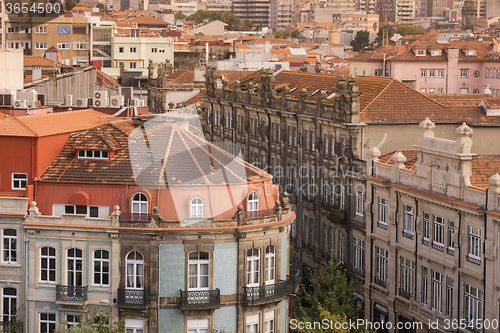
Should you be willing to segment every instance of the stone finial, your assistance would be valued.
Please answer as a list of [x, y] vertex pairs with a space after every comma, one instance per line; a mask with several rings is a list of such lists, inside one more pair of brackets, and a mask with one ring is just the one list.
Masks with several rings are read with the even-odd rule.
[[245, 212], [243, 211], [243, 207], [242, 205], [238, 205], [237, 210], [234, 215], [233, 218], [235, 220], [236, 220], [238, 225], [244, 225], [245, 221]]
[[401, 169], [405, 168], [404, 161], [405, 163], [407, 159], [406, 158], [402, 153], [398, 151], [397, 153], [393, 155], [392, 159], [395, 163], [395, 165], [397, 165], [399, 169]]
[[488, 179], [488, 182], [491, 186], [491, 190], [495, 191], [496, 193], [500, 194], [500, 175], [497, 173], [496, 173]]
[[112, 214], [111, 213], [112, 226], [119, 226], [119, 220], [121, 212], [120, 211], [120, 207], [117, 205], [115, 205]]
[[41, 214], [37, 206], [37, 203], [34, 201], [32, 201], [30, 205], [29, 214], [30, 215], [41, 215]]
[[289, 195], [287, 191], [283, 192], [282, 199], [281, 198], [283, 205], [284, 209], [287, 210], [287, 211], [291, 209], [291, 205]]
[[473, 131], [464, 121], [458, 128], [457, 126], [456, 132], [458, 135], [463, 136], [468, 136], [472, 135]]
[[458, 136], [456, 141], [458, 152], [464, 154], [471, 154], [472, 152], [472, 138], [470, 137], [473, 132], [473, 131], [464, 121], [456, 130], [456, 132]]
[[347, 81], [348, 81], [348, 83], [347, 87], [349, 91], [359, 91], [356, 81], [357, 81], [355, 77], [354, 76], [350, 76]]
[[347, 87], [345, 80], [345, 76], [341, 74], [341, 75], [338, 76], [337, 81], [338, 79], [337, 86], [338, 87], [336, 87], [338, 91], [345, 91]]
[[419, 128], [420, 126], [423, 130], [420, 137], [419, 144], [422, 145], [425, 138], [432, 138], [434, 137], [434, 133], [433, 129], [435, 128], [435, 123], [431, 121], [427, 116], [424, 120], [419, 123]]
[[307, 90], [306, 88], [302, 88], [299, 92], [299, 96], [300, 100], [305, 100], [307, 96]]
[[241, 82], [238, 80], [237, 79], [234, 83], [234, 90], [236, 91], [240, 91], [241, 87]]
[[309, 63], [309, 62], [307, 59], [305, 60], [304, 61], [301, 67], [300, 66], [300, 71], [305, 72], [307, 72]]
[[283, 90], [283, 97], [288, 97], [290, 96], [290, 92], [291, 90], [289, 86], [288, 85], [284, 87]]
[[174, 109], [175, 105], [175, 103], [171, 101], [168, 103], [168, 105], [170, 109]]
[[380, 150], [376, 147], [373, 147], [369, 149], [368, 152], [369, 157], [374, 161], [377, 162], [379, 161], [379, 158], [381, 154]]
[[224, 78], [222, 81], [222, 85], [224, 89], [227, 89], [228, 85], [228, 83], [229, 83], [227, 79]]
[[316, 61], [315, 68], [315, 72], [317, 73], [321, 73], [323, 69], [321, 65], [321, 61], [319, 59], [317, 60]]

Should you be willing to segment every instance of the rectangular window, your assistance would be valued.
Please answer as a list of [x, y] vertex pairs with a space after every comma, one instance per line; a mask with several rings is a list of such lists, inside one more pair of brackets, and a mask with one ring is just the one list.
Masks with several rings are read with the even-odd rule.
[[94, 278], [93, 283], [97, 286], [109, 286], [110, 262], [110, 258], [109, 251], [100, 249], [93, 251], [94, 257], [93, 256], [94, 274]]
[[438, 70], [438, 78], [444, 78], [444, 70]]
[[324, 137], [323, 141], [324, 143], [324, 155], [326, 158], [329, 154], [328, 150], [329, 146], [328, 148], [329, 142], [328, 135], [325, 134]]
[[378, 199], [378, 224], [380, 227], [387, 228], [388, 205], [388, 201], [386, 198], [380, 197]]
[[275, 280], [275, 247], [272, 245], [266, 247], [265, 262], [265, 268], [264, 272], [265, 278], [265, 283], [269, 285], [270, 284], [274, 284]]
[[159, 47], [158, 51], [160, 52], [158, 53], [165, 53], [165, 47]]
[[131, 67], [129, 68], [136, 68], [137, 64], [134, 62], [130, 62], [129, 66]]
[[422, 304], [427, 305], [428, 303], [428, 278], [427, 269], [426, 267], [422, 267], [422, 277], [421, 296], [421, 300]]
[[433, 270], [431, 272], [432, 279], [431, 292], [431, 302], [432, 300], [431, 306], [432, 310], [435, 310], [441, 312], [442, 306], [442, 287], [443, 275], [440, 273]]
[[70, 49], [70, 44], [68, 43], [58, 43], [57, 46], [58, 49], [62, 49], [62, 50], [66, 49]]
[[461, 69], [460, 72], [460, 77], [463, 78], [468, 78], [469, 76], [469, 70], [467, 69]]
[[448, 220], [448, 224], [447, 241], [448, 247], [447, 245], [447, 250], [449, 254], [453, 254], [454, 252], [454, 239], [455, 225], [454, 221]]
[[130, 49], [130, 53], [136, 53], [136, 49], [137, 51], [136, 47], [130, 47], [129, 51]]
[[75, 41], [73, 45], [75, 50], [88, 50], [88, 43], [84, 41]]
[[[4, 328], [8, 328], [7, 324], [11, 321], [12, 316], [16, 316], [17, 293], [16, 288], [8, 287], [4, 287], [2, 290], [2, 319], [4, 326]], [[6, 330], [6, 332], [8, 331], [10, 330]]]
[[453, 315], [453, 280], [449, 278], [447, 278], [446, 285], [446, 314], [447, 316], [452, 317]]
[[260, 317], [259, 319], [259, 314], [254, 314], [256, 315], [250, 315], [246, 316], [245, 331], [245, 333], [260, 333], [259, 327]]
[[422, 93], [426, 93], [426, 88], [421, 88], [420, 91]]
[[70, 34], [70, 27], [68, 26], [60, 26], [58, 27], [57, 28], [57, 33], [60, 34]]
[[40, 282], [52, 283], [56, 283], [56, 252], [55, 248], [46, 246], [40, 249]]
[[327, 228], [326, 224], [324, 225], [323, 226], [323, 239], [322, 250], [323, 256], [329, 255], [328, 254], [328, 237]]
[[151, 50], [152, 53], [157, 53], [157, 47], [152, 47]]
[[101, 159], [105, 160], [109, 159], [109, 153], [108, 151], [100, 150], [78, 150], [78, 158], [81, 159]]
[[339, 256], [338, 260], [340, 263], [344, 263], [344, 254], [345, 240], [345, 236], [344, 232], [339, 231]]
[[429, 93], [435, 93], [435, 88], [429, 88]]
[[472, 226], [468, 226], [468, 260], [474, 263], [480, 264], [481, 262], [481, 229]]
[[412, 260], [402, 257], [401, 256], [400, 271], [400, 295], [408, 299], [411, 299], [413, 294], [414, 284], [415, 264]]
[[387, 272], [388, 256], [389, 254], [387, 250], [376, 246], [375, 257], [376, 270], [375, 271], [375, 283], [379, 284], [385, 288], [387, 287]]
[[444, 92], [444, 88], [438, 88], [438, 92], [439, 94], [443, 94]]
[[331, 139], [331, 145], [330, 152], [331, 158], [334, 158], [335, 154], [335, 138], [332, 134]]
[[403, 235], [406, 237], [413, 239], [414, 217], [414, 208], [410, 206], [404, 205], [404, 216], [403, 220], [404, 224], [403, 229]]
[[260, 249], [256, 248], [247, 250], [247, 286], [251, 287], [258, 286], [260, 282]]
[[124, 47], [119, 47], [119, 53], [124, 53]]
[[353, 263], [353, 270], [358, 273], [363, 273], [364, 269], [364, 240], [360, 238], [354, 237], [353, 238], [353, 250], [354, 254]]
[[429, 232], [430, 218], [430, 214], [426, 212], [423, 212], [423, 219], [422, 232], [423, 236], [422, 241], [424, 244], [425, 245], [427, 245], [429, 241]]
[[27, 186], [28, 173], [12, 173], [12, 189], [15, 190], [25, 190]]
[[340, 210], [344, 210], [345, 208], [345, 185], [344, 187], [341, 183], [340, 186], [340, 199], [339, 208]]
[[427, 76], [427, 70], [421, 70], [421, 76], [422, 78], [426, 78]]
[[431, 78], [435, 78], [435, 73], [437, 72], [433, 69], [429, 70], [429, 77]]
[[356, 217], [361, 218], [363, 218], [364, 212], [364, 192], [359, 190], [357, 190], [356, 193], [356, 204], [355, 211]]
[[45, 26], [36, 26], [35, 29], [35, 33], [39, 33], [40, 34], [45, 33], [43, 34], [47, 33], [47, 27]]
[[433, 242], [432, 246], [437, 249], [442, 251], [443, 249], [444, 251], [444, 220], [442, 217], [436, 216], [434, 214], [433, 233]]
[[461, 94], [468, 94], [468, 88], [461, 88], [460, 91]]
[[2, 263], [17, 263], [17, 229], [11, 229], [5, 228], [7, 229], [2, 229]]
[[75, 326], [76, 326], [81, 323], [80, 318], [80, 316], [76, 314], [68, 314], [65, 316], [65, 320], [68, 328]]
[[482, 308], [482, 293], [479, 289], [465, 283], [464, 288], [464, 318], [471, 326], [476, 327], [477, 321], [481, 320]]
[[273, 333], [275, 332], [275, 328], [274, 311], [268, 311], [270, 312], [266, 312], [264, 316], [265, 316], [264, 329], [264, 333]]
[[42, 333], [51, 333], [55, 331], [56, 327], [56, 314], [54, 313], [39, 313], [39, 332]]

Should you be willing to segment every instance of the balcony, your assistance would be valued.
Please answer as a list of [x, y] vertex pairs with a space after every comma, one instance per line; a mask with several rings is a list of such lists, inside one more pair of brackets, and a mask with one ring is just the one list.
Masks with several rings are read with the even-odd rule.
[[405, 298], [409, 300], [411, 300], [412, 296], [411, 292], [409, 292], [402, 288], [399, 289], [399, 294], [400, 296]]
[[123, 289], [118, 289], [118, 305], [125, 306], [146, 306], [148, 303], [148, 291], [146, 290]]
[[250, 211], [246, 212], [246, 217], [249, 218], [255, 218], [267, 216], [276, 214], [276, 207], [272, 207], [272, 208], [262, 210], [254, 211]]
[[56, 301], [85, 302], [87, 299], [87, 293], [88, 287], [76, 286], [56, 285]]
[[151, 220], [151, 214], [139, 213], [120, 213], [120, 218], [118, 219], [122, 222], [150, 222]]
[[206, 290], [190, 291], [186, 291], [180, 290], [180, 297], [181, 309], [184, 310], [212, 309], [220, 308], [220, 292], [219, 288], [214, 290]]
[[329, 213], [328, 218], [331, 222], [339, 224], [347, 224], [345, 211], [331, 207]]
[[384, 280], [378, 277], [375, 277], [374, 280], [375, 284], [376, 284], [384, 288], [387, 288], [387, 281]]
[[250, 306], [264, 303], [276, 300], [285, 297], [287, 294], [287, 281], [281, 280], [274, 284], [265, 285], [254, 287], [250, 287], [244, 286], [244, 301], [246, 305]]
[[287, 275], [287, 292], [290, 293], [295, 293], [297, 290], [299, 286], [299, 280], [300, 282], [299, 274], [299, 270], [295, 269], [290, 269], [290, 273], [291, 274]]

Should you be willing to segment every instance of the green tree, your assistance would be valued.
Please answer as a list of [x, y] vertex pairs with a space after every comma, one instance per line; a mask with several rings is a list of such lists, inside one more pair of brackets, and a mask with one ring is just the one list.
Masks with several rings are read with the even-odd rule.
[[397, 27], [397, 33], [403, 36], [417, 34], [425, 34], [426, 31], [425, 30], [422, 26], [418, 25], [402, 25]]
[[[326, 317], [334, 318], [338, 321], [355, 321], [363, 316], [360, 309], [356, 307], [355, 299], [347, 278], [345, 271], [339, 263], [335, 263], [331, 258], [325, 271], [319, 277], [310, 279], [311, 290], [315, 291], [316, 295], [309, 293], [303, 286], [298, 292], [296, 297], [292, 299], [291, 311], [294, 318], [301, 318], [297, 320], [310, 322], [319, 321]], [[302, 303], [307, 303], [307, 308], [302, 307]], [[317, 332], [313, 330], [308, 332]], [[299, 309], [300, 313], [296, 312]]]
[[[104, 12], [105, 14], [109, 14], [109, 10], [106, 4], [98, 2], [100, 3], [97, 3], [96, 7], [99, 8], [100, 12]], [[70, 3], [72, 4], [72, 2], [68, 2]], [[74, 5], [70, 5], [72, 6]]]
[[120, 321], [116, 323], [110, 323], [111, 315], [111, 311], [109, 308], [99, 307], [101, 306], [95, 307], [90, 310], [85, 305], [81, 316], [81, 323], [74, 326], [68, 327], [65, 322], [58, 328], [56, 329], [55, 333], [125, 333], [124, 322]]
[[175, 12], [174, 17], [176, 19], [183, 20], [187, 17], [186, 16], [182, 11], [180, 11], [176, 13]]
[[252, 30], [253, 26], [252, 22], [248, 19], [246, 19], [242, 21], [242, 27], [241, 27], [243, 31], [247, 31]]
[[298, 38], [300, 35], [300, 30], [298, 29], [296, 29], [291, 32], [291, 37], [294, 38]]
[[361, 30], [356, 33], [356, 34], [355, 38], [351, 41], [350, 45], [353, 46], [353, 50], [357, 52], [358, 51], [359, 51], [370, 44], [369, 39], [369, 32], [366, 30]]

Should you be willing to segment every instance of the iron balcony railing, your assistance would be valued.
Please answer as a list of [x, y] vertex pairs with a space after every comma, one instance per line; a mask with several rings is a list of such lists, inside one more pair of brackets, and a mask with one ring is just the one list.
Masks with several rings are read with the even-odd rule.
[[329, 212], [328, 219], [334, 223], [341, 224], [347, 224], [346, 216], [345, 211], [331, 207]]
[[251, 305], [263, 303], [275, 300], [281, 298], [285, 297], [287, 294], [287, 281], [279, 280], [277, 283], [273, 284], [251, 287], [244, 286], [244, 301], [246, 305]]
[[220, 291], [218, 288], [214, 290], [208, 290], [186, 291], [180, 290], [180, 300], [182, 309], [209, 309], [216, 308], [220, 307]]
[[402, 288], [400, 288], [399, 291], [399, 295], [409, 300], [412, 298], [412, 293]]
[[125, 305], [146, 306], [148, 303], [148, 290], [122, 289], [118, 289], [118, 305]]
[[56, 301], [66, 301], [85, 302], [87, 299], [87, 295], [88, 287], [76, 286], [56, 285]]
[[121, 221], [125, 221], [144, 222], [149, 222], [151, 219], [151, 214], [141, 213], [120, 213], [120, 217], [119, 220]]
[[249, 218], [251, 218], [262, 217], [276, 214], [276, 207], [272, 207], [272, 208], [262, 210], [254, 211], [249, 211], [246, 213], [246, 217]]
[[290, 273], [291, 274], [287, 275], [287, 292], [290, 293], [295, 293], [297, 290], [299, 286], [299, 279], [300, 281], [299, 274], [299, 270], [297, 269], [290, 269]]

